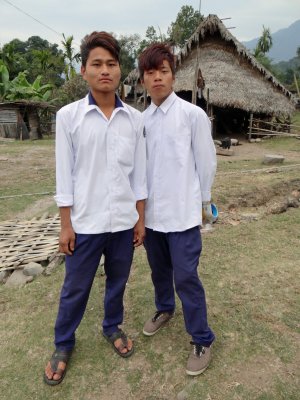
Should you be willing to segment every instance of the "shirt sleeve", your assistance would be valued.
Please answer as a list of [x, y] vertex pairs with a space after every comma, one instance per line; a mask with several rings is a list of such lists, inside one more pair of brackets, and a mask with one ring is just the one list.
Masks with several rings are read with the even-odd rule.
[[199, 177], [202, 201], [211, 201], [211, 190], [216, 172], [217, 163], [215, 146], [211, 134], [211, 124], [209, 119], [205, 112], [199, 108], [200, 109], [196, 109], [195, 118], [192, 119], [192, 147], [195, 160], [197, 173]]
[[134, 159], [134, 167], [132, 172], [130, 176], [130, 183], [133, 191], [135, 195], [137, 201], [146, 199], [148, 195], [147, 191], [146, 168], [146, 139], [144, 133], [144, 128], [141, 116], [140, 114], [139, 116], [136, 143]]
[[56, 116], [56, 141], [55, 145], [56, 161], [56, 194], [54, 198], [58, 207], [68, 207], [73, 205], [73, 181], [72, 177], [74, 165], [74, 158], [73, 149], [69, 125], [68, 114], [65, 109], [63, 113], [61, 109]]

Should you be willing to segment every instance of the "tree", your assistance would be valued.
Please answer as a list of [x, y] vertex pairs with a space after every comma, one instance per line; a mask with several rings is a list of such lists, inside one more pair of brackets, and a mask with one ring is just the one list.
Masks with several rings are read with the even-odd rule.
[[139, 55], [145, 48], [154, 43], [165, 42], [167, 41], [166, 35], [163, 34], [158, 27], [159, 31], [158, 33], [155, 28], [152, 26], [148, 26], [146, 31], [145, 38], [140, 42], [139, 47], [137, 51], [137, 55]]
[[59, 88], [55, 89], [53, 93], [54, 101], [57, 106], [62, 106], [70, 103], [76, 101], [85, 97], [89, 90], [87, 82], [84, 80], [80, 74], [76, 74], [75, 76], [71, 78], [67, 81]]
[[254, 55], [256, 58], [262, 55], [264, 56], [271, 48], [273, 44], [272, 37], [271, 33], [269, 28], [265, 28], [263, 25], [263, 30], [262, 35], [259, 39], [255, 49], [254, 51]]
[[141, 39], [137, 33], [132, 35], [122, 35], [117, 39], [119, 43], [121, 48], [120, 55], [120, 61], [122, 74], [121, 78], [122, 82], [133, 68], [134, 70], [138, 50]]
[[[27, 39], [29, 40], [23, 42], [18, 39], [15, 39], [3, 46], [1, 58], [9, 70], [10, 78], [13, 79], [21, 72], [27, 71], [27, 76], [28, 81], [32, 82], [40, 75], [42, 75], [42, 83], [51, 83], [59, 87], [63, 82], [62, 75], [65, 67], [62, 50], [59, 49], [57, 44], [52, 44], [38, 36], [33, 36]], [[48, 63], [49, 68], [45, 67]]]
[[168, 29], [168, 33], [169, 37], [171, 43], [180, 47], [184, 46], [184, 45], [194, 32], [199, 25], [203, 17], [200, 12], [196, 10], [191, 6], [186, 5], [182, 7], [177, 15], [175, 22], [172, 22]]
[[80, 53], [75, 53], [73, 46], [73, 39], [74, 41], [73, 35], [66, 37], [63, 33], [63, 38], [65, 39], [61, 42], [64, 48], [63, 56], [66, 63], [65, 71], [66, 79], [67, 81], [76, 75], [76, 70], [74, 65], [75, 63], [80, 61]]

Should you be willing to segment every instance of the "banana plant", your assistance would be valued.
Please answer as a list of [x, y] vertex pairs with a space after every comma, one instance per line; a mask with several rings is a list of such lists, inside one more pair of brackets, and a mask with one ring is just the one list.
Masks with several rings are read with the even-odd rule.
[[10, 86], [9, 73], [9, 72], [5, 64], [0, 59], [0, 100], [3, 101], [9, 91]]

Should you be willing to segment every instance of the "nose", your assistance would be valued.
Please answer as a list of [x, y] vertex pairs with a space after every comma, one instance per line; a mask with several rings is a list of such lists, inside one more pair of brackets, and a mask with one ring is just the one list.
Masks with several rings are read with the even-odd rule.
[[108, 67], [104, 64], [103, 63], [101, 70], [101, 75], [108, 75], [109, 74], [108, 71]]
[[154, 77], [155, 80], [160, 80], [161, 78], [161, 72], [159, 70], [155, 70]]

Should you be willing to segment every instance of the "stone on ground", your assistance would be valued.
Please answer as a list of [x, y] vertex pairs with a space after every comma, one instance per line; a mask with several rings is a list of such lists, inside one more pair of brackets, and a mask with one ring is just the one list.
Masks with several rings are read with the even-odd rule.
[[265, 155], [263, 160], [263, 164], [273, 165], [274, 164], [282, 164], [285, 158], [283, 157], [285, 156], [277, 155]]

